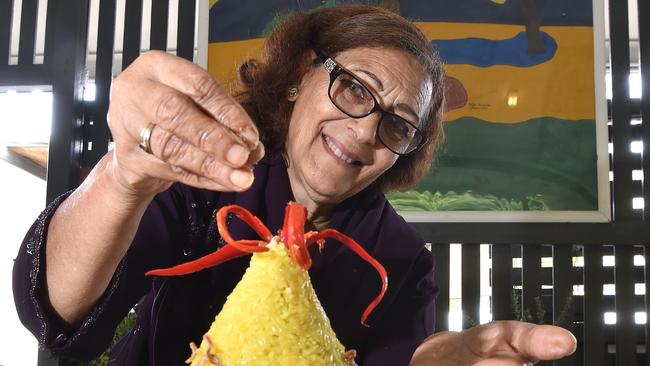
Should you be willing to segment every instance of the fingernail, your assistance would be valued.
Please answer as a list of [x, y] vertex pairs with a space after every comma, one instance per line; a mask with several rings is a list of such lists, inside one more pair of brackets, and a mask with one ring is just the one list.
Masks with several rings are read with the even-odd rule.
[[242, 188], [247, 188], [252, 184], [253, 180], [253, 174], [249, 172], [245, 172], [240, 170], [233, 170], [230, 175], [230, 179], [232, 183]]
[[240, 134], [241, 136], [250, 147], [254, 148], [257, 146], [259, 137], [258, 138], [258, 134], [253, 128], [249, 127], [247, 127], [242, 130]]
[[249, 152], [246, 148], [238, 144], [233, 144], [227, 153], [226, 158], [230, 163], [236, 166], [240, 166], [246, 162], [248, 158]]
[[262, 159], [265, 155], [265, 149], [263, 144], [259, 144], [259, 159]]

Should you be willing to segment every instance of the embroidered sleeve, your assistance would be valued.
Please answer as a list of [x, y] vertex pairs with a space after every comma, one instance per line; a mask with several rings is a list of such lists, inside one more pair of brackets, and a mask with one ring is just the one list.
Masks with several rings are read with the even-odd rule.
[[179, 221], [179, 216], [184, 214], [182, 207], [183, 195], [177, 190], [171, 189], [158, 195], [146, 210], [134, 239], [127, 253], [118, 266], [108, 287], [91, 311], [82, 321], [79, 326], [73, 327], [61, 319], [51, 306], [48, 299], [45, 277], [45, 250], [48, 226], [55, 211], [71, 192], [66, 193], [56, 199], [42, 212], [25, 237], [14, 263], [13, 274], [14, 299], [19, 317], [28, 330], [32, 332], [38, 340], [40, 347], [49, 349], [54, 354], [84, 360], [90, 360], [102, 353], [110, 343], [117, 325], [151, 287], [152, 279], [143, 275], [145, 271], [171, 261], [173, 256], [177, 255], [180, 233], [184, 231], [184, 221]]

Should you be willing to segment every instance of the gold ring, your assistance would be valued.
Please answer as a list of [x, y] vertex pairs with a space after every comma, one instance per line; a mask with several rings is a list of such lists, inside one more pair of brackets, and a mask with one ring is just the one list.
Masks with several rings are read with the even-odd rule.
[[146, 127], [141, 130], [140, 135], [140, 141], [139, 146], [141, 149], [147, 153], [152, 154], [150, 140], [153, 128], [155, 127], [155, 123], [149, 123]]

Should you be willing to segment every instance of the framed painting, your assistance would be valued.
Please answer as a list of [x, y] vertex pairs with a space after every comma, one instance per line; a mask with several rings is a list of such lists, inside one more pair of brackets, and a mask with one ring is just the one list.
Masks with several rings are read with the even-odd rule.
[[426, 34], [438, 51], [445, 65], [447, 76], [445, 82], [446, 110], [444, 122], [445, 140], [438, 154], [435, 168], [410, 190], [388, 193], [389, 200], [409, 222], [604, 222], [611, 221], [605, 84], [604, 0], [466, 0], [450, 2], [445, 0], [329, 1], [309, 1], [269, 0], [262, 3], [254, 0], [210, 0], [202, 22], [207, 45], [207, 68], [221, 83], [235, 91], [236, 87], [235, 70], [242, 60], [258, 56], [264, 38], [286, 11], [311, 9], [348, 3], [370, 3], [390, 8], [411, 20]]

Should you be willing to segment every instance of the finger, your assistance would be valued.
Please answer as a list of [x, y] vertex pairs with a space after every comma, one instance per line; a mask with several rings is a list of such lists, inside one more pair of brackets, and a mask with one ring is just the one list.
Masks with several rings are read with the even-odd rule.
[[[199, 149], [214, 156], [216, 159], [226, 163], [233, 167], [242, 167], [249, 159], [250, 152], [246, 145], [226, 127], [215, 121], [198, 108], [194, 102], [181, 93], [165, 85], [149, 81], [134, 85], [134, 93], [147, 93], [152, 96], [140, 101], [138, 107], [145, 121], [150, 121]], [[140, 130], [138, 123], [132, 123], [130, 133], [139, 136]]]
[[560, 327], [549, 325], [536, 325], [523, 323], [515, 324], [512, 339], [512, 344], [515, 349], [527, 359], [532, 360], [553, 360], [562, 358], [574, 353], [578, 343], [572, 333], [565, 329]]
[[[172, 182], [176, 181], [199, 188], [221, 191], [228, 191], [232, 190], [229, 186], [223, 185], [205, 177], [196, 175], [186, 171], [182, 171], [182, 168], [176, 168], [164, 162], [153, 155], [146, 153], [138, 148], [131, 145], [116, 144], [115, 151], [124, 150], [120, 155], [123, 167], [127, 172], [127, 176], [140, 177], [144, 175], [149, 177], [168, 182]], [[146, 165], [146, 169], [137, 168]], [[125, 150], [132, 150], [130, 152]], [[140, 180], [135, 178], [136, 181]]]
[[223, 184], [203, 176], [197, 175], [178, 166], [168, 164], [162, 161], [151, 154], [147, 154], [147, 157], [143, 158], [148, 160], [149, 167], [146, 173], [147, 174], [158, 179], [173, 182], [179, 182], [193, 187], [225, 192], [230, 191], [243, 191], [243, 188], [239, 188], [230, 184]]
[[207, 72], [191, 62], [168, 54], [164, 52], [152, 52], [150, 57], [146, 57], [143, 61], [150, 64], [157, 80], [187, 95], [213, 118], [229, 128], [242, 138], [251, 150], [259, 144], [259, 134], [253, 122], [241, 105]]
[[[224, 185], [199, 175], [189, 172], [178, 166], [172, 165], [165, 165], [165, 170], [161, 171], [162, 179], [173, 181], [177, 181], [190, 186], [223, 192], [234, 191], [243, 191], [248, 188], [250, 184], [246, 186], [239, 186], [232, 184]], [[250, 180], [251, 184], [252, 180]]]
[[542, 325], [513, 321], [497, 321], [472, 328], [465, 332], [468, 346], [475, 352], [485, 358], [515, 354], [526, 360], [552, 360], [564, 357], [574, 352], [576, 347], [575, 337], [568, 331], [559, 327], [547, 325]]
[[151, 146], [152, 154], [170, 166], [165, 173], [169, 174], [164, 178], [172, 178], [176, 180], [189, 176], [193, 179], [195, 178], [191, 176], [204, 177], [232, 190], [240, 190], [247, 189], [252, 184], [253, 178], [252, 171], [248, 168], [233, 168], [221, 162], [193, 145], [188, 143], [174, 134], [159, 126], [153, 129], [151, 135]]
[[249, 158], [246, 164], [248, 166], [252, 166], [254, 165], [264, 157], [265, 153], [265, 148], [263, 144], [259, 143], [257, 147], [250, 153]]

